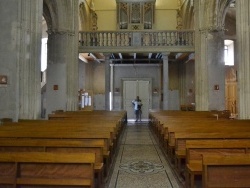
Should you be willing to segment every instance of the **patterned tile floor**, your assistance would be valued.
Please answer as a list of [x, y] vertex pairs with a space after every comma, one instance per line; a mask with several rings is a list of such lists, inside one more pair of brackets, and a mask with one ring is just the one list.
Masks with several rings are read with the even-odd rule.
[[122, 135], [119, 145], [119, 149], [109, 178], [107, 182], [106, 188], [179, 188], [181, 187], [179, 183], [171, 169], [163, 154], [155, 140], [155, 139], [150, 130], [147, 123], [129, 123], [126, 127]]

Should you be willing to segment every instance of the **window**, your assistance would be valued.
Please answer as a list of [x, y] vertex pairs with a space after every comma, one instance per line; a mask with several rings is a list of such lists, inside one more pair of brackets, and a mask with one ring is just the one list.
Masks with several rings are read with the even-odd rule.
[[47, 42], [48, 38], [43, 38], [42, 40], [41, 55], [41, 71], [44, 72], [46, 70], [47, 66]]
[[225, 40], [224, 43], [224, 57], [225, 65], [232, 66], [234, 65], [234, 41], [230, 40]]

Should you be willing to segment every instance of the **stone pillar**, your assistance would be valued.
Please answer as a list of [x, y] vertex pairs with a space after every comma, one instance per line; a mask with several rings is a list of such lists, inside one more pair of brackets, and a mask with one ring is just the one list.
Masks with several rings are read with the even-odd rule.
[[208, 109], [211, 110], [225, 110], [225, 73], [224, 52], [224, 40], [222, 31], [216, 31], [209, 33], [207, 37], [207, 53], [208, 75], [208, 89], [209, 93], [208, 98], [209, 104]]
[[[78, 12], [79, 8], [78, 5], [78, 1], [74, 0], [69, 1], [69, 6], [65, 7], [63, 3], [62, 6], [57, 8], [67, 9], [67, 12], [59, 12], [58, 17], [58, 25], [52, 25], [48, 30], [48, 54], [47, 80], [46, 91], [46, 114], [48, 114], [55, 110], [59, 110], [60, 109], [70, 111], [74, 111], [78, 109], [78, 68], [78, 56], [79, 58], [78, 49], [78, 22], [79, 24], [78, 16]], [[68, 15], [60, 15], [60, 13]], [[64, 16], [68, 19], [63, 19]], [[63, 26], [59, 24], [63, 24]]]
[[208, 101], [208, 72], [206, 51], [206, 47], [207, 41], [206, 34], [202, 33], [200, 28], [201, 28], [202, 17], [200, 17], [200, 15], [202, 16], [199, 10], [200, 10], [200, 2], [198, 0], [194, 1], [195, 19], [195, 71], [195, 107], [196, 111], [207, 111], [209, 102]]
[[26, 1], [20, 1], [20, 11], [21, 21], [20, 34], [19, 59], [19, 112], [18, 119], [36, 119], [41, 118], [41, 38], [42, 16], [43, 0], [30, 0]]
[[[222, 35], [222, 30], [224, 29], [217, 26], [203, 24], [208, 22], [207, 21], [202, 10], [201, 1], [194, 1], [195, 9], [195, 58], [195, 101], [196, 111], [221, 110], [225, 109], [225, 92], [224, 59], [224, 45]], [[217, 85], [219, 90], [214, 90]]]
[[0, 34], [1, 45], [0, 50], [0, 55], [1, 59], [0, 64], [0, 75], [7, 75], [7, 84], [3, 86], [0, 86], [0, 118], [3, 117], [11, 118], [16, 121], [21, 118], [24, 119], [36, 119], [41, 117], [41, 79], [40, 68], [41, 46], [41, 37], [42, 29], [41, 29], [43, 0], [14, 0], [10, 1], [0, 1], [0, 15], [1, 19], [0, 26], [1, 27]]
[[168, 110], [169, 108], [169, 72], [168, 57], [169, 53], [164, 53], [162, 54], [163, 62], [163, 110]]
[[105, 108], [106, 110], [110, 110], [110, 100], [111, 84], [110, 69], [110, 54], [105, 54]]
[[249, 64], [250, 58], [250, 32], [249, 25], [250, 19], [249, 14], [250, 8], [250, 4], [249, 0], [239, 0], [241, 1], [236, 1], [236, 17], [237, 23], [236, 21], [237, 35], [237, 56], [236, 56], [238, 64], [238, 115], [239, 119], [250, 119], [250, 78], [249, 80], [250, 74], [250, 62]]
[[77, 110], [78, 104], [78, 49], [75, 32], [63, 31], [59, 31], [57, 32], [53, 32], [49, 34], [48, 41], [48, 58], [47, 75], [46, 98], [46, 103], [47, 107], [46, 110], [46, 114], [48, 114], [55, 110], [59, 110], [60, 109], [64, 110], [71, 111]]

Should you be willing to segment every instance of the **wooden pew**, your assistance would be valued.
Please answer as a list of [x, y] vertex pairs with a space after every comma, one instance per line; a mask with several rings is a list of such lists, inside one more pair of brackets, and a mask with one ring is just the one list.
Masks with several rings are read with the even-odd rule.
[[[83, 141], [95, 139], [103, 139], [105, 144], [103, 152], [105, 157], [106, 166], [109, 166], [112, 159], [113, 150], [115, 149], [116, 145], [117, 138], [118, 138], [123, 126], [126, 121], [126, 112], [95, 112], [91, 113], [87, 112], [61, 112], [57, 111], [54, 122], [53, 120], [48, 121], [28, 120], [19, 120], [19, 123], [4, 123], [4, 126], [1, 126], [0, 130], [0, 134], [1, 140], [8, 138], [9, 139], [15, 139], [22, 140], [23, 145], [25, 139], [36, 140], [40, 139], [44, 143], [45, 140], [49, 139], [53, 140], [49, 148], [49, 144], [47, 142], [46, 151], [61, 152], [67, 151], [68, 152], [73, 152], [77, 149], [74, 147], [65, 148], [58, 146], [52, 148], [52, 143], [59, 139], [63, 141], [69, 142]], [[36, 146], [31, 146], [33, 151]], [[6, 149], [9, 150], [10, 148]]]
[[95, 125], [89, 124], [72, 124], [71, 122], [59, 123], [58, 122], [42, 121], [43, 122], [21, 123], [13, 123], [9, 127], [10, 123], [0, 127], [0, 138], [8, 138], [6, 137], [14, 138], [18, 137], [29, 138], [59, 138], [63, 139], [63, 138], [67, 139], [80, 137], [85, 138], [91, 139], [99, 138], [103, 137], [106, 141], [105, 142], [105, 151], [109, 151], [112, 143], [113, 139], [115, 139], [114, 135], [115, 133], [115, 127], [103, 127], [99, 126], [95, 127]]
[[[186, 140], [195, 140], [214, 139], [250, 139], [250, 135], [246, 132], [222, 132], [222, 130], [219, 132], [209, 132], [191, 133], [183, 133], [183, 132], [175, 134], [175, 144], [174, 149], [178, 155], [179, 152], [181, 154], [177, 157], [182, 158], [186, 156], [181, 155], [184, 153], [181, 151], [185, 151], [186, 149]], [[173, 158], [174, 160], [176, 156], [173, 156]]]
[[0, 139], [0, 154], [1, 156], [1, 152], [55, 152], [59, 154], [62, 153], [95, 153], [95, 158], [96, 158], [94, 167], [95, 171], [95, 175], [97, 179], [97, 187], [101, 187], [103, 183], [103, 180], [104, 170], [106, 175], [108, 170], [107, 165], [103, 166], [104, 160], [103, 150], [104, 146], [104, 140], [97, 139], [95, 140], [86, 140], [82, 141], [78, 140], [46, 139]]
[[107, 164], [108, 168], [113, 159], [113, 157], [110, 153], [110, 147], [112, 150], [111, 141], [111, 136], [110, 132], [106, 131], [98, 131], [75, 130], [69, 127], [68, 129], [62, 129], [60, 132], [60, 129], [40, 129], [39, 125], [36, 129], [29, 129], [30, 126], [27, 127], [23, 126], [19, 126], [19, 130], [14, 126], [9, 127], [4, 130], [2, 125], [0, 128], [0, 138], [10, 138], [14, 139], [18, 138], [21, 139], [25, 138], [36, 139], [55, 139], [76, 140], [81, 140], [100, 139], [104, 140], [104, 150], [105, 164]]
[[50, 120], [55, 119], [53, 120], [60, 119], [85, 118], [85, 117], [90, 118], [92, 117], [96, 119], [101, 119], [104, 121], [108, 120], [113, 120], [118, 121], [122, 126], [126, 121], [127, 123], [127, 112], [125, 111], [89, 111], [91, 112], [83, 111], [65, 111], [67, 112], [51, 114], [48, 115], [48, 119]]
[[185, 127], [183, 124], [183, 129], [177, 130], [176, 132], [176, 128], [173, 132], [168, 132], [168, 137], [164, 137], [168, 139], [166, 142], [168, 142], [168, 146], [171, 148], [175, 149], [175, 151], [179, 151], [180, 150], [185, 151], [185, 140], [195, 138], [193, 139], [212, 138], [249, 138], [249, 134], [246, 134], [250, 129], [249, 125], [250, 121], [248, 120], [244, 121], [240, 120], [241, 121], [234, 120], [232, 121], [215, 121], [211, 123], [210, 121], [204, 121], [201, 125], [198, 121], [197, 125], [195, 122], [186, 125], [189, 125]]
[[[172, 147], [172, 154], [167, 151], [167, 155], [172, 157], [176, 161], [183, 159], [185, 159], [186, 142], [189, 140], [196, 140], [200, 141], [206, 139], [212, 140], [215, 139], [223, 140], [224, 139], [238, 139], [242, 140], [246, 139], [250, 139], [249, 133], [250, 127], [249, 128], [250, 120], [230, 120], [226, 117], [228, 113], [225, 112], [225, 116], [223, 120], [220, 119], [224, 114], [220, 114], [218, 122], [213, 114], [207, 116], [206, 113], [194, 112], [183, 113], [175, 112], [170, 112], [153, 112], [150, 116], [152, 119], [151, 125], [153, 130], [159, 138], [159, 142], [163, 144], [163, 148], [166, 149]], [[248, 147], [241, 150], [249, 153]]]
[[203, 159], [202, 163], [203, 167], [202, 174], [203, 180], [202, 187], [205, 188], [211, 188], [240, 187], [250, 187], [250, 156], [249, 154], [246, 154], [242, 155], [203, 155]]
[[[40, 126], [40, 129], [47, 129], [49, 125], [49, 129], [60, 129], [58, 130], [66, 129], [66, 130], [70, 128], [72, 129], [82, 131], [80, 130], [99, 131], [109, 131], [111, 135], [112, 143], [116, 146], [117, 141], [121, 133], [121, 127], [115, 123], [118, 123], [114, 121], [107, 121], [103, 122], [102, 120], [97, 120], [87, 121], [80, 119], [74, 119], [70, 120], [66, 119], [68, 120], [60, 120], [40, 121], [23, 121], [18, 123], [18, 125]], [[35, 130], [38, 127], [34, 127]]]
[[47, 152], [3, 152], [0, 156], [0, 183], [1, 187], [14, 186], [12, 187], [27, 186], [39, 186], [48, 187], [55, 186], [64, 187], [62, 186], [70, 187], [74, 186], [79, 187], [87, 187], [94, 188], [94, 171], [95, 153], [61, 153], [59, 156], [57, 153]]
[[[92, 135], [92, 139], [96, 138], [96, 136], [99, 138], [100, 133], [106, 134], [110, 134], [110, 138], [105, 137], [105, 147], [104, 151], [105, 161], [108, 167], [112, 159], [114, 152], [119, 135], [117, 131], [117, 125], [113, 121], [109, 122], [105, 122], [96, 120], [92, 122], [85, 123], [86, 122], [81, 120], [83, 119], [59, 120], [54, 121], [34, 120], [23, 120], [17, 123], [9, 123], [4, 125], [6, 126], [1, 126], [0, 131], [6, 130], [15, 132], [19, 131], [20, 132], [31, 132], [35, 132], [39, 131], [40, 133], [44, 132], [44, 138], [49, 138], [47, 134], [58, 134], [58, 138], [62, 137], [63, 138], [68, 138], [69, 135], [74, 135], [77, 133], [89, 133], [88, 139]], [[43, 137], [41, 134], [37, 137], [39, 138]], [[63, 136], [66, 132], [67, 136]], [[26, 136], [21, 135], [22, 138]], [[73, 132], [72, 134], [69, 132]], [[53, 135], [52, 138], [55, 136]]]
[[230, 155], [235, 154], [239, 154], [239, 153], [243, 154], [247, 153], [248, 148], [250, 148], [250, 139], [235, 139], [227, 140], [215, 139], [212, 139], [208, 140], [187, 140], [186, 143], [186, 174], [185, 178], [186, 182], [186, 187], [194, 187], [194, 182], [196, 174], [197, 175], [201, 176], [202, 174], [202, 156], [208, 154], [226, 154]]

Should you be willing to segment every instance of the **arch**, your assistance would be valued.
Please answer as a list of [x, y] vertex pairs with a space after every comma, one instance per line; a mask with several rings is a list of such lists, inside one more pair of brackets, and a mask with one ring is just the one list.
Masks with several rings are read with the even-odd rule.
[[82, 2], [83, 3], [79, 4], [79, 30], [81, 31], [88, 30], [87, 19], [87, 15], [88, 17], [87, 12], [87, 10], [86, 3]]
[[229, 6], [234, 0], [207, 0], [203, 7], [205, 11], [204, 10], [205, 14], [204, 20], [205, 26], [206, 28], [210, 28], [212, 30], [223, 30], [224, 28], [224, 22], [227, 10], [227, 9]]
[[51, 32], [57, 32], [68, 31], [73, 32], [75, 23], [72, 23], [72, 20], [75, 20], [71, 17], [73, 16], [71, 11], [74, 6], [75, 1], [63, 0], [56, 0], [50, 1], [52, 0], [44, 0], [43, 2], [43, 6], [44, 10], [43, 13], [45, 18], [48, 25], [48, 31]]
[[57, 6], [56, 5], [56, 1], [54, 1], [44, 0], [43, 3], [43, 15], [47, 23], [48, 27], [48, 31], [49, 33], [53, 31], [56, 26], [58, 22], [57, 19], [57, 13], [56, 13], [57, 11], [55, 10]]
[[179, 2], [180, 5], [179, 9], [181, 9], [177, 12], [180, 14], [182, 21], [182, 29], [193, 29], [194, 27], [194, 7], [191, 1], [182, 1], [184, 2]]

